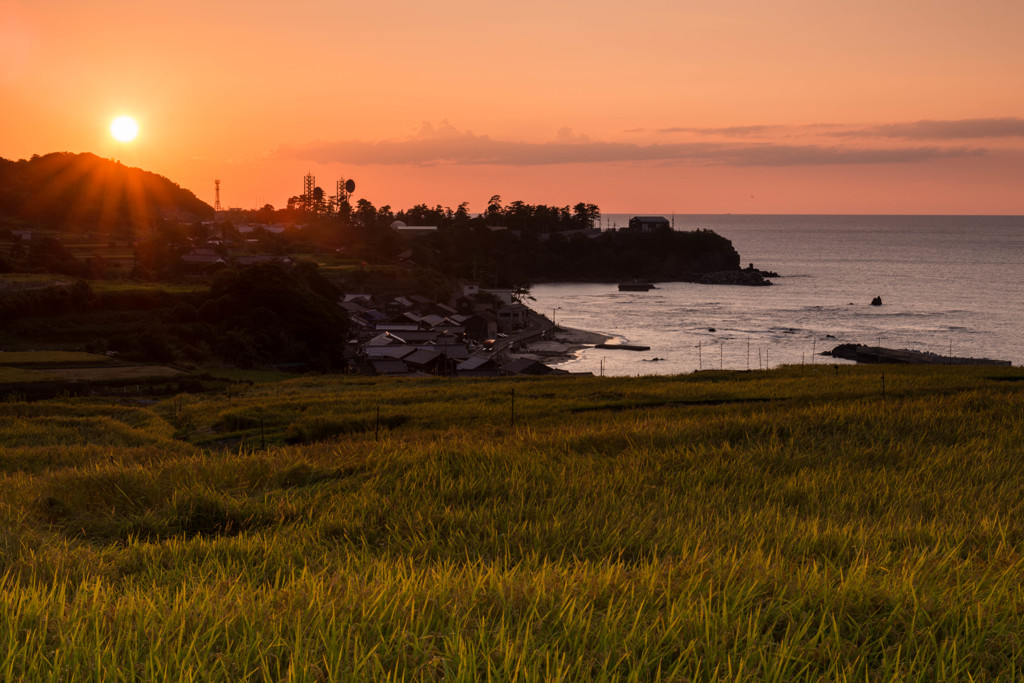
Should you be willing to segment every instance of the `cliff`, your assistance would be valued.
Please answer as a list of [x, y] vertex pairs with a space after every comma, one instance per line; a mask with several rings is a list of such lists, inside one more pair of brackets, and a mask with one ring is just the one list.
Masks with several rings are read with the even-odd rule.
[[606, 232], [596, 237], [562, 240], [552, 236], [535, 258], [522, 260], [533, 281], [600, 281], [609, 282], [638, 280], [655, 282], [684, 281], [718, 284], [769, 285], [762, 271], [740, 268], [740, 257], [729, 240], [709, 230], [675, 231], [666, 229], [647, 233], [639, 233], [627, 230]]

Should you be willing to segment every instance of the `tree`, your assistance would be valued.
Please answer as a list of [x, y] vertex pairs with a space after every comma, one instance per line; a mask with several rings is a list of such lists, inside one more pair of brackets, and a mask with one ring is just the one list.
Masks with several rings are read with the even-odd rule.
[[257, 211], [257, 217], [260, 222], [266, 224], [272, 223], [275, 218], [275, 209], [271, 204], [267, 203]]
[[574, 219], [578, 228], [583, 229], [593, 228], [595, 223], [600, 217], [601, 214], [599, 209], [595, 204], [581, 203], [576, 204], [573, 208]]
[[488, 223], [500, 225], [502, 224], [502, 220], [503, 212], [500, 195], [493, 195], [488, 201], [487, 207], [485, 211], [484, 216]]
[[357, 224], [367, 233], [371, 233], [377, 228], [377, 211], [373, 204], [364, 198], [360, 198], [357, 202], [356, 208], [354, 213]]
[[224, 271], [215, 278], [210, 288], [210, 297], [200, 310], [200, 315], [225, 331], [236, 330], [249, 342], [257, 360], [264, 362], [308, 362], [317, 357], [324, 357], [336, 365], [342, 362], [348, 327], [347, 317], [336, 304], [337, 290], [321, 276], [313, 264], [303, 265], [290, 272], [275, 264], [263, 264], [237, 271]]
[[530, 291], [531, 285], [523, 283], [513, 284], [511, 291], [511, 296], [513, 301], [521, 303], [525, 300], [535, 301], [535, 298], [530, 295]]

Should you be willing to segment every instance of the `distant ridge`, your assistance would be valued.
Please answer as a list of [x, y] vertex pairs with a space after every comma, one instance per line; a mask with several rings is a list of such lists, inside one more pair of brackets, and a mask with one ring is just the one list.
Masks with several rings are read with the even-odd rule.
[[168, 220], [188, 222], [213, 217], [214, 209], [187, 190], [160, 175], [91, 154], [59, 152], [15, 161], [0, 158], [0, 226], [7, 229], [36, 228], [63, 231], [85, 230], [106, 233], [147, 234], [157, 220]]

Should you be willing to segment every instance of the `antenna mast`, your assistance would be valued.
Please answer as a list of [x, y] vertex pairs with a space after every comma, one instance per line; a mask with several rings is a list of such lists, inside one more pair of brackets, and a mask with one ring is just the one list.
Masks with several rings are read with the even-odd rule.
[[218, 212], [222, 210], [220, 199], [220, 180], [216, 178], [215, 183], [215, 200], [214, 209]]
[[306, 209], [311, 209], [314, 201], [315, 179], [311, 173], [308, 173], [304, 178], [304, 191], [303, 198]]

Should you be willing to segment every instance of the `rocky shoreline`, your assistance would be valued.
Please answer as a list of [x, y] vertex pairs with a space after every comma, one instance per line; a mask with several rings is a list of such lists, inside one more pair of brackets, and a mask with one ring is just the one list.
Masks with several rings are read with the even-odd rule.
[[841, 344], [829, 351], [823, 352], [822, 355], [854, 361], [858, 363], [873, 364], [882, 363], [948, 365], [994, 365], [1007, 366], [1012, 365], [1010, 361], [965, 357], [945, 356], [929, 352], [925, 352], [906, 349], [893, 349], [877, 346], [870, 346], [859, 344]]

